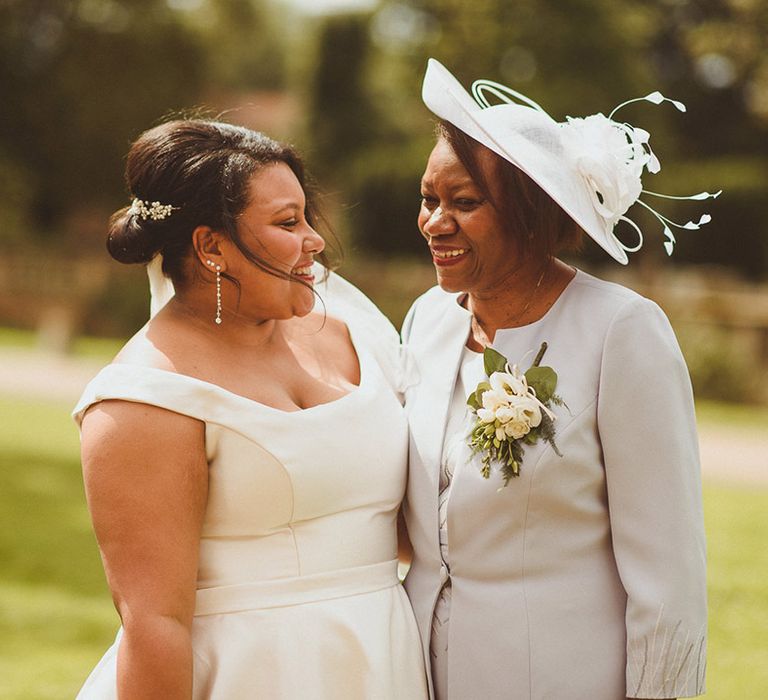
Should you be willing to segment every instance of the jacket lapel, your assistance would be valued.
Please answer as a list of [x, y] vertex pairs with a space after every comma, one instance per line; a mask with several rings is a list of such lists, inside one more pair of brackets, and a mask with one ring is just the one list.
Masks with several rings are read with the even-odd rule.
[[410, 390], [407, 403], [413, 444], [418, 453], [421, 469], [425, 471], [430, 483], [429, 487], [436, 505], [438, 492], [437, 482], [448, 413], [462, 351], [469, 333], [470, 315], [456, 303], [455, 295], [446, 295], [445, 304], [436, 305], [434, 317], [420, 321], [418, 333], [414, 333], [409, 342], [409, 349], [417, 366], [420, 382]]

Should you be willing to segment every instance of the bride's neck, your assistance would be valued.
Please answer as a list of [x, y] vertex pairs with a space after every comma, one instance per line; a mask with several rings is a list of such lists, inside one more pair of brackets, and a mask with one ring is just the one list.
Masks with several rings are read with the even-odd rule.
[[216, 305], [194, 293], [178, 293], [167, 304], [167, 313], [178, 321], [187, 325], [218, 343], [223, 343], [232, 347], [238, 346], [251, 349], [264, 347], [284, 342], [283, 325], [281, 320], [271, 318], [263, 319], [251, 319], [237, 313], [223, 309], [221, 316], [221, 324], [216, 324]]

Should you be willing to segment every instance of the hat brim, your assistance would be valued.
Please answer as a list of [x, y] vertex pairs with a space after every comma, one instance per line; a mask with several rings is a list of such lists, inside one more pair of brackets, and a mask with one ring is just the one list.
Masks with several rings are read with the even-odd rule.
[[438, 117], [450, 123], [521, 170], [533, 180], [599, 245], [621, 264], [628, 264], [627, 251], [621, 246], [612, 231], [607, 231], [605, 222], [595, 211], [590, 195], [582, 181], [581, 175], [574, 170], [570, 177], [562, 177], [563, 169], [570, 167], [566, 160], [543, 148], [536, 148], [516, 130], [522, 123], [528, 128], [550, 129], [553, 134], [560, 126], [545, 113], [526, 106], [514, 104], [503, 104], [486, 108], [481, 107], [439, 61], [429, 58], [422, 89], [422, 98], [426, 106]]

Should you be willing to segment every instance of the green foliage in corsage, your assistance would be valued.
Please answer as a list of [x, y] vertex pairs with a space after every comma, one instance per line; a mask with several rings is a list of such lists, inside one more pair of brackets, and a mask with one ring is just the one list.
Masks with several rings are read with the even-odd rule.
[[503, 355], [489, 347], [484, 350], [484, 365], [488, 380], [480, 383], [467, 401], [476, 417], [468, 442], [473, 454], [482, 454], [482, 475], [486, 478], [490, 477], [492, 463], [499, 464], [505, 487], [513, 477], [519, 476], [526, 444], [536, 444], [540, 438], [550, 444], [557, 455], [562, 456], [555, 443], [554, 413], [550, 410], [552, 405], [565, 405], [556, 393], [557, 375], [553, 368], [539, 365], [548, 346], [543, 343], [532, 365], [525, 373], [521, 373], [516, 365], [511, 366]]

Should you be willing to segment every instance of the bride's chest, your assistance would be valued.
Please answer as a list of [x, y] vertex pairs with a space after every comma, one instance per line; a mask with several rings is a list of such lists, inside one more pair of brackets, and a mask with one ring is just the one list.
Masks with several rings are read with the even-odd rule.
[[398, 503], [404, 491], [407, 471], [408, 427], [402, 407], [385, 384], [363, 385], [334, 401], [301, 411], [285, 412], [258, 405], [244, 406], [224, 424], [208, 426], [207, 445], [209, 461], [209, 520], [228, 533], [244, 528], [263, 532], [296, 520], [308, 520], [377, 503]]

